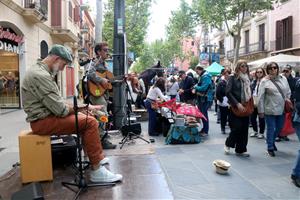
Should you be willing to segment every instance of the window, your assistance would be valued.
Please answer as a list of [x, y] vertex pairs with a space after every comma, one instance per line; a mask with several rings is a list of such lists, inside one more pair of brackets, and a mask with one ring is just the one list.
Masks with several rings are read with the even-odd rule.
[[218, 52], [222, 55], [226, 54], [225, 53], [224, 48], [225, 50], [224, 41], [225, 40], [221, 40], [220, 42], [219, 40], [219, 51], [221, 52]]
[[261, 24], [260, 26], [259, 24], [259, 51], [264, 51], [265, 49], [264, 45], [265, 43], [265, 24]]
[[250, 33], [248, 29], [246, 32], [245, 30], [245, 52], [246, 54], [249, 53], [249, 33]]
[[48, 46], [47, 42], [43, 40], [42, 42], [41, 40], [40, 47], [40, 55], [41, 59], [43, 59], [47, 57], [48, 53]]
[[282, 20], [277, 21], [276, 24], [276, 50], [279, 50], [288, 48], [292, 48], [293, 44], [292, 40], [293, 32], [293, 24], [292, 16], [289, 16], [289, 17]]
[[58, 27], [62, 26], [61, 25], [61, 12], [62, 14], [61, 7], [61, 0], [52, 0], [51, 3], [51, 26]]
[[77, 4], [74, 9], [74, 22], [77, 23], [80, 21], [80, 8]]
[[71, 1], [69, 1], [69, 19], [72, 20], [73, 18], [73, 9]]

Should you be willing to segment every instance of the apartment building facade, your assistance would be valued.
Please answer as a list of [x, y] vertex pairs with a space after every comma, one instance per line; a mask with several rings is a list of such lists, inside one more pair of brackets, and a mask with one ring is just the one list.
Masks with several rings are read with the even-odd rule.
[[178, 68], [180, 70], [188, 70], [190, 66], [190, 60], [192, 56], [198, 57], [199, 55], [199, 46], [200, 38], [198, 37], [194, 37], [196, 38], [184, 38], [181, 43], [182, 47], [183, 54], [185, 55], [185, 58], [181, 60], [182, 59], [177, 58], [175, 59], [174, 66]]
[[[241, 40], [239, 54], [239, 58], [249, 61], [249, 62], [267, 57], [276, 54], [281, 53], [297, 55], [300, 55], [300, 0], [288, 0], [283, 3], [274, 3], [274, 9], [269, 11], [257, 14], [254, 18], [247, 14], [245, 17], [245, 22], [242, 28], [241, 35]], [[222, 29], [210, 29], [208, 32], [208, 44], [212, 45], [221, 50], [220, 55], [220, 63], [225, 66], [230, 66], [233, 60], [235, 43], [236, 42], [232, 36], [230, 36], [224, 26]], [[222, 52], [224, 52], [224, 56], [222, 56]]]
[[20, 108], [22, 104], [19, 89], [21, 86], [24, 75], [27, 69], [39, 60], [46, 57], [50, 48], [54, 44], [61, 44], [67, 47], [72, 53], [74, 60], [72, 66], [66, 66], [65, 70], [57, 75], [56, 80], [62, 95], [66, 98], [73, 96], [75, 93], [75, 85], [78, 81], [78, 51], [81, 32], [80, 31], [80, 17], [81, 9], [79, 0], [0, 0], [0, 74], [7, 79], [10, 79], [10, 83], [5, 85], [4, 90], [1, 90], [0, 103], [0, 108]]

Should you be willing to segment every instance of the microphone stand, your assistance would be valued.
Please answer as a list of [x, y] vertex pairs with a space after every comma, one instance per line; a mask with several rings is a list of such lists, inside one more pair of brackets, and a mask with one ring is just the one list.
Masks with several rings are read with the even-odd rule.
[[[78, 110], [77, 99], [75, 95], [73, 98], [74, 105], [75, 125], [77, 138], [76, 136], [77, 157], [77, 161], [76, 162], [79, 174], [76, 175], [75, 180], [74, 182], [62, 182], [62, 185], [67, 188], [76, 193], [74, 200], [78, 199], [79, 195], [83, 192], [87, 191], [88, 188], [93, 187], [109, 186], [113, 186], [116, 184], [114, 183], [100, 183], [88, 184], [85, 179], [84, 174], [85, 167], [82, 166], [86, 163], [82, 160], [82, 141], [80, 137], [78, 121]], [[78, 189], [77, 191], [72, 188], [73, 187], [77, 187]]]
[[[120, 149], [122, 149], [125, 143], [131, 140], [136, 139], [140, 139], [148, 143], [149, 145], [150, 141], [147, 140], [139, 135], [136, 134], [130, 131], [129, 131], [127, 135], [123, 137], [123, 138], [120, 143], [121, 144]], [[131, 92], [129, 88], [129, 85], [125, 79], [124, 80], [126, 87], [126, 91], [128, 95], [129, 93], [130, 99], [131, 100], [128, 100], [127, 98], [127, 113], [128, 125], [131, 129], [131, 126], [130, 115], [132, 111], [131, 109], [131, 105], [130, 101], [133, 102], [133, 98]]]

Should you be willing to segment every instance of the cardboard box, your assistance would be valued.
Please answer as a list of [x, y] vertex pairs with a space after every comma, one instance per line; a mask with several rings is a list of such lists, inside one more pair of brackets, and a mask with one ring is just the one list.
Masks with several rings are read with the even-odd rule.
[[53, 180], [52, 160], [51, 149], [51, 145], [50, 136], [43, 136], [35, 135], [30, 131], [22, 131], [19, 136], [19, 149], [21, 169], [21, 177], [22, 183], [25, 183], [39, 181], [46, 181]]

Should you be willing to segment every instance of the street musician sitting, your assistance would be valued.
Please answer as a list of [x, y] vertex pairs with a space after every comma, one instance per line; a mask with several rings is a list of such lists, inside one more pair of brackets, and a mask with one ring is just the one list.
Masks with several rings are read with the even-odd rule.
[[[23, 81], [22, 88], [23, 108], [27, 115], [26, 121], [30, 123], [33, 133], [33, 134], [42, 135], [57, 135], [76, 134], [74, 110], [72, 106], [65, 103], [60, 93], [54, 78], [58, 71], [63, 71], [66, 65], [72, 62], [72, 57], [69, 51], [62, 45], [54, 45], [51, 49], [48, 56], [40, 62], [38, 62], [30, 68], [26, 73]], [[113, 173], [106, 169], [105, 164], [108, 164], [109, 160], [104, 157], [103, 151], [98, 132], [98, 123], [94, 117], [79, 113], [78, 116], [78, 120], [79, 130], [82, 137], [83, 146], [89, 158], [92, 168], [90, 179], [93, 182], [116, 182], [122, 180], [122, 175]], [[99, 109], [103, 106], [89, 106], [90, 110]]]

